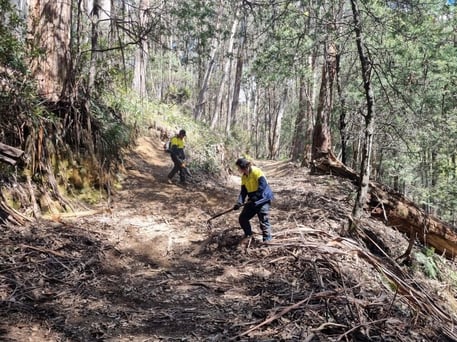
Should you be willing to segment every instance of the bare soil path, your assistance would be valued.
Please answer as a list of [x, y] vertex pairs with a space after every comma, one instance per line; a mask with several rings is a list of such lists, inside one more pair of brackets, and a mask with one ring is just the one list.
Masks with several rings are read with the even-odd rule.
[[[196, 174], [196, 182], [183, 187], [165, 182], [171, 163], [159, 140], [147, 137], [139, 139], [137, 146], [124, 162], [127, 170], [122, 189], [114, 194], [111, 209], [100, 214], [54, 222], [44, 221], [30, 227], [2, 227], [0, 277], [0, 340], [12, 342], [103, 341], [327, 341], [431, 341], [439, 326], [430, 323], [442, 308], [441, 304], [427, 317], [411, 309], [408, 303], [389, 290], [386, 280], [376, 269], [376, 249], [369, 251], [339, 235], [351, 210], [354, 189], [352, 184], [329, 176], [310, 177], [307, 170], [285, 162], [260, 162], [276, 195], [271, 215], [275, 243], [266, 248], [254, 242], [249, 247], [237, 244], [242, 234], [237, 221], [237, 212], [231, 212], [206, 224], [211, 216], [232, 207], [239, 190], [238, 177], [230, 177], [225, 181], [215, 181]], [[378, 223], [367, 221], [367, 228], [380, 245], [393, 256], [402, 254], [408, 244], [400, 234]]]

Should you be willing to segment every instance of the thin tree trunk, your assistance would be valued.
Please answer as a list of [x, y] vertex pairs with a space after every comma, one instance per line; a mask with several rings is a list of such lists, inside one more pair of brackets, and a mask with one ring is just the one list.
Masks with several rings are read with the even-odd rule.
[[[133, 90], [137, 92], [141, 99], [147, 97], [146, 88], [147, 63], [148, 49], [148, 42], [145, 36], [141, 40], [135, 52], [135, 60], [133, 82]], [[138, 9], [139, 13], [139, 18], [140, 24], [145, 28], [147, 20], [146, 10], [149, 6], [149, 0], [140, 0]]]
[[268, 153], [269, 159], [276, 159], [279, 155], [279, 150], [281, 134], [282, 120], [284, 114], [287, 101], [288, 91], [288, 86], [285, 86], [280, 96], [279, 102], [277, 106], [277, 110], [273, 114], [273, 120], [270, 121], [267, 126], [269, 131], [269, 149]]
[[251, 143], [250, 145], [254, 147], [254, 155], [257, 159], [259, 155], [259, 133], [260, 117], [259, 113], [261, 112], [259, 109], [259, 99], [260, 97], [259, 90], [256, 86], [252, 92], [252, 115], [249, 116], [249, 120], [246, 128], [249, 133], [250, 131], [250, 139]]
[[90, 15], [92, 23], [91, 26], [91, 48], [90, 65], [88, 79], [88, 84], [87, 95], [89, 98], [94, 86], [97, 71], [98, 49], [99, 20], [100, 10], [101, 12], [101, 7], [100, 0], [94, 0], [93, 4], [93, 8], [91, 10]]
[[361, 64], [362, 76], [366, 99], [367, 111], [364, 116], [365, 122], [365, 135], [363, 145], [361, 166], [360, 169], [359, 187], [355, 203], [352, 214], [355, 219], [360, 218], [363, 212], [363, 207], [366, 202], [370, 178], [370, 164], [372, 147], [374, 123], [374, 102], [373, 91], [371, 85], [371, 62], [365, 53], [364, 48], [363, 37], [359, 11], [357, 5], [357, 0], [351, 0], [352, 9], [355, 28], [356, 40], [357, 48]]
[[[215, 62], [216, 54], [219, 49], [220, 41], [217, 36], [212, 39], [211, 44], [211, 49], [208, 62], [204, 76], [202, 82], [200, 86], [198, 97], [193, 112], [194, 117], [197, 121], [202, 119], [203, 108], [206, 102], [207, 91], [212, 75]], [[219, 31], [221, 25], [220, 20], [222, 12], [222, 5], [220, 2], [219, 6], [220, 10], [216, 19], [216, 23], [215, 32]]]
[[237, 120], [236, 115], [239, 105], [239, 101], [241, 86], [241, 81], [243, 69], [244, 61], [243, 55], [246, 38], [246, 27], [245, 18], [243, 18], [242, 25], [242, 34], [241, 34], [238, 48], [237, 57], [235, 76], [234, 83], [234, 87], [232, 96], [232, 100], [228, 117], [226, 131], [228, 131], [235, 125]]
[[347, 136], [346, 107], [346, 103], [345, 99], [341, 85], [341, 78], [340, 57], [339, 49], [336, 56], [336, 80], [337, 90], [340, 102], [340, 105], [339, 128], [341, 147], [341, 160], [343, 164], [347, 163], [347, 143], [348, 139]]
[[214, 129], [218, 123], [221, 116], [222, 110], [222, 100], [227, 77], [229, 72], [230, 66], [232, 62], [232, 58], [231, 56], [233, 52], [234, 39], [237, 29], [239, 21], [237, 18], [238, 14], [238, 10], [235, 14], [234, 20], [232, 26], [230, 38], [228, 43], [227, 52], [227, 59], [224, 66], [217, 96], [216, 98], [214, 114], [210, 125], [211, 129]]
[[299, 100], [297, 116], [296, 115], [294, 133], [292, 147], [292, 160], [303, 160], [304, 156], [306, 132], [306, 120], [307, 116], [306, 114], [308, 109], [307, 106], [306, 85], [304, 76], [300, 76], [299, 81]]

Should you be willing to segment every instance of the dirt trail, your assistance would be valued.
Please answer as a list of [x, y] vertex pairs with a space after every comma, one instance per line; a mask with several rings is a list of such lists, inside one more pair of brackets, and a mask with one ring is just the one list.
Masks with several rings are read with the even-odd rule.
[[[172, 166], [169, 156], [164, 152], [160, 140], [150, 137], [139, 138], [136, 148], [124, 159], [127, 172], [122, 181], [124, 187], [113, 195], [111, 209], [101, 214], [64, 220], [60, 223], [42, 222], [33, 227], [18, 227], [13, 230], [11, 239], [24, 241], [24, 255], [35, 250], [37, 259], [42, 257], [69, 256], [69, 249], [79, 249], [74, 262], [59, 261], [73, 276], [66, 274], [51, 280], [49, 274], [57, 272], [49, 265], [44, 269], [28, 265], [29, 276], [24, 274], [19, 282], [27, 293], [29, 287], [41, 287], [50, 294], [44, 300], [42, 294], [38, 293], [40, 305], [23, 310], [19, 308], [8, 311], [10, 318], [0, 326], [0, 340], [11, 341], [157, 341], [179, 339], [191, 340], [193, 336], [208, 336], [208, 332], [198, 330], [213, 330], [217, 320], [224, 322], [226, 299], [237, 301], [245, 296], [233, 284], [234, 280], [256, 272], [254, 267], [248, 264], [240, 271], [239, 260], [232, 260], [227, 256], [225, 267], [207, 255], [201, 255], [203, 241], [208, 248], [214, 242], [206, 239], [214, 232], [224, 232], [220, 239], [228, 241], [230, 249], [238, 255], [236, 243], [243, 233], [238, 226], [236, 213], [230, 213], [215, 220], [208, 227], [207, 220], [216, 213], [228, 209], [235, 203], [239, 189], [239, 177], [229, 177], [227, 181], [216, 183], [212, 180], [199, 177], [185, 187], [166, 183], [166, 177]], [[195, 321], [205, 316], [213, 323], [196, 325]], [[9, 300], [15, 296], [5, 291], [2, 297]], [[88, 265], [95, 267], [89, 276], [85, 275]], [[216, 333], [215, 338], [225, 339], [224, 334]], [[213, 309], [220, 302], [222, 312]], [[24, 294], [25, 300], [36, 300]], [[32, 264], [41, 262], [33, 259]], [[56, 288], [56, 281], [62, 284]], [[207, 340], [203, 337], [194, 340]]]
[[[116, 193], [113, 199], [113, 206], [112, 215], [105, 216], [111, 225], [124, 228], [129, 234], [137, 239], [142, 248], [165, 256], [164, 261], [168, 260], [168, 255], [180, 248], [189, 248], [190, 241], [200, 241], [207, 232], [207, 220], [217, 212], [228, 209], [235, 203], [237, 194], [239, 190], [239, 180], [235, 177], [217, 185], [214, 181], [197, 176], [185, 186], [178, 185], [178, 176], [175, 176], [175, 184], [167, 184], [167, 175], [173, 166], [168, 154], [163, 151], [162, 141], [151, 138], [140, 138], [133, 155], [127, 156], [126, 163], [128, 174], [123, 183], [123, 190]], [[228, 215], [220, 219], [227, 220], [234, 215]], [[124, 243], [131, 244], [128, 238]], [[146, 246], [149, 240], [152, 246]]]
[[[0, 325], [0, 340], [12, 342], [102, 341], [106, 342], [151, 341], [333, 341], [341, 340], [368, 341], [371, 334], [373, 341], [404, 341], [431, 340], [435, 326], [424, 317], [410, 321], [412, 313], [386, 286], [363, 256], [367, 252], [339, 235], [351, 211], [353, 184], [328, 176], [309, 176], [307, 170], [286, 162], [258, 162], [266, 174], [276, 196], [271, 213], [274, 241], [272, 246], [265, 248], [254, 243], [247, 248], [238, 244], [242, 232], [238, 225], [236, 211], [213, 220], [209, 231], [206, 222], [211, 216], [232, 206], [239, 191], [239, 179], [231, 176], [224, 184], [196, 175], [196, 182], [184, 187], [166, 183], [166, 176], [172, 165], [158, 138], [140, 138], [135, 149], [124, 161], [127, 170], [122, 189], [114, 194], [111, 211], [96, 215], [65, 220], [59, 223], [41, 222], [33, 226], [2, 229], [0, 277], [0, 313], [4, 318]], [[374, 237], [393, 257], [403, 252], [408, 244], [400, 234], [375, 222], [365, 222]], [[387, 314], [395, 319], [378, 320]], [[253, 220], [256, 233], [261, 233]]]

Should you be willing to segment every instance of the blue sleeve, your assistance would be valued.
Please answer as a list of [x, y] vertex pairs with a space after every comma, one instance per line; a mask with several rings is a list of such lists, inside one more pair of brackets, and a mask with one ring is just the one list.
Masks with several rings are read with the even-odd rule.
[[247, 190], [245, 186], [243, 185], [242, 184], [241, 189], [238, 199], [238, 203], [243, 204], [245, 201], [245, 199], [247, 195]]
[[273, 197], [271, 190], [267, 182], [265, 177], [261, 176], [258, 180], [258, 191], [257, 189], [256, 194], [255, 205], [257, 206], [262, 205], [267, 202], [271, 200]]

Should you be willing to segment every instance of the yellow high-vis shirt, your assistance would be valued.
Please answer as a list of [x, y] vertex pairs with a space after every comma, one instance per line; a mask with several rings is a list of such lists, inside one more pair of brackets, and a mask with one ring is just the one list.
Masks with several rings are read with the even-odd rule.
[[179, 149], [183, 149], [185, 146], [184, 140], [177, 136], [175, 136], [171, 139], [170, 143], [170, 147], [173, 148], [173, 146], [175, 146]]
[[254, 166], [251, 166], [251, 172], [247, 175], [243, 175], [241, 179], [241, 185], [246, 187], [247, 192], [250, 193], [255, 192], [258, 190], [259, 184], [259, 178], [263, 176], [264, 176], [263, 172], [258, 168]]

